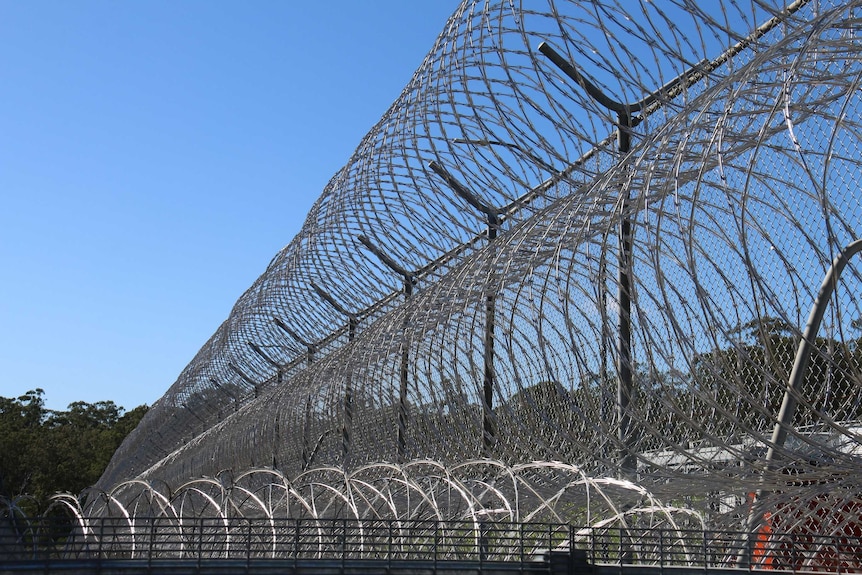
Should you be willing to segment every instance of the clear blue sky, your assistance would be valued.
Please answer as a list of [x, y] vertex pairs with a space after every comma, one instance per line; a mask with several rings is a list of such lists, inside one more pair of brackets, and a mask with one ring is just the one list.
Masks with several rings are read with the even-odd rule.
[[0, 396], [17, 396], [32, 388], [44, 388], [49, 409], [65, 409], [69, 402], [111, 400], [127, 409], [157, 400], [226, 317], [237, 298], [262, 273], [272, 256], [295, 236], [307, 212], [327, 182], [406, 84], [457, 5], [457, 0], [201, 1], [72, 1], [0, 0]]

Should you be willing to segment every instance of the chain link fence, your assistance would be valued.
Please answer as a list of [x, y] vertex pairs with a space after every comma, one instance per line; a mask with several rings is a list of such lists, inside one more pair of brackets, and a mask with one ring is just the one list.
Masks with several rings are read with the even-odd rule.
[[[861, 237], [860, 1], [622, 2], [595, 0], [582, 2], [462, 2], [410, 82], [323, 191], [300, 231], [237, 302], [226, 320], [117, 452], [98, 486], [105, 491], [131, 478], [177, 485], [227, 469], [275, 468], [292, 477], [317, 468], [338, 468], [348, 473], [379, 462], [437, 461], [448, 467], [484, 457], [511, 465], [539, 460], [574, 464], [592, 477], [614, 477], [643, 486], [666, 504], [697, 511], [714, 528], [842, 535], [857, 530], [862, 446], [862, 269], [849, 248]], [[843, 272], [818, 291], [833, 261], [842, 261]], [[809, 324], [805, 369], [793, 371]], [[815, 306], [822, 319], [810, 323]]]

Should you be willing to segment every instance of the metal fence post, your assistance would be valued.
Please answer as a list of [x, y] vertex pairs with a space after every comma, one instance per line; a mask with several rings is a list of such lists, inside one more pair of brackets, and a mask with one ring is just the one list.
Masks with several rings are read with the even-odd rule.
[[100, 562], [106, 552], [104, 543], [105, 539], [105, 534], [106, 524], [109, 518], [103, 517], [100, 522], [100, 534], [99, 538], [97, 560]]
[[299, 553], [300, 537], [300, 526], [301, 520], [296, 518], [295, 522], [294, 537], [294, 548], [293, 553], [294, 565], [293, 567], [295, 573], [297, 569], [297, 562]]
[[103, 523], [104, 519], [102, 517], [100, 522], [99, 520], [98, 535], [96, 536], [95, 553], [98, 558], [101, 554], [101, 543], [103, 536], [103, 532], [104, 528]]
[[519, 523], [518, 535], [519, 539], [518, 543], [519, 545], [519, 560], [522, 565], [525, 559], [524, 554], [524, 527], [523, 523]]
[[347, 520], [342, 518], [341, 548], [341, 566], [342, 574], [345, 570], [345, 557], [347, 553]]
[[660, 573], [663, 575], [664, 573], [665, 558], [664, 553], [665, 553], [664, 538], [663, 534], [664, 530], [660, 528], [658, 531], [658, 535], [659, 539], [658, 544], [658, 551], [659, 559]]
[[150, 517], [149, 541], [147, 555], [147, 566], [149, 572], [152, 566], [152, 559], [154, 551], [154, 543], [156, 528], [156, 517]]
[[624, 537], [624, 530], [621, 526], [618, 529], [618, 559], [619, 571], [622, 575], [623, 569], [624, 557], [628, 552], [628, 545], [625, 545], [623, 541]]
[[200, 572], [202, 555], [203, 539], [204, 524], [205, 520], [203, 516], [200, 519], [198, 535], [197, 563], [198, 572]]
[[247, 530], [246, 553], [246, 566], [247, 570], [250, 569], [250, 564], [252, 552], [253, 531], [252, 530], [252, 518], [246, 519], [247, 523]]
[[387, 545], [388, 549], [387, 556], [387, 572], [391, 572], [392, 557], [393, 551], [393, 533], [392, 529], [393, 525], [393, 520], [389, 519], [388, 522], [388, 536]]
[[439, 533], [440, 525], [439, 521], [435, 521], [434, 526], [434, 543], [433, 556], [434, 572], [437, 572], [438, 557], [439, 539]]

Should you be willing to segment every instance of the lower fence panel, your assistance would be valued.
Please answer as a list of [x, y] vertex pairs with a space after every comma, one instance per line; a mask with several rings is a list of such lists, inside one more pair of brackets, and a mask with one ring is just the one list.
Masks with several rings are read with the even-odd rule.
[[592, 565], [620, 565], [725, 569], [743, 566], [750, 569], [793, 571], [862, 572], [862, 541], [859, 537], [765, 532], [752, 533], [640, 528], [581, 528], [564, 524], [523, 524], [476, 521], [380, 520], [240, 518], [98, 518], [70, 520], [49, 518], [9, 521], [0, 527], [0, 563], [42, 561], [255, 561], [344, 561], [424, 562], [432, 565], [448, 561], [525, 564], [544, 561], [550, 553], [576, 555]]

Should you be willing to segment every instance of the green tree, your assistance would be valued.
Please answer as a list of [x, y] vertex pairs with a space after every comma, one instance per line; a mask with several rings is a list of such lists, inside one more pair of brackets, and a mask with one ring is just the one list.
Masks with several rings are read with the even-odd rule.
[[39, 469], [29, 463], [38, 459], [45, 446], [41, 430], [48, 413], [44, 406], [43, 389], [36, 389], [16, 398], [0, 397], [0, 455], [0, 494], [19, 495], [30, 492], [38, 480], [34, 481], [34, 477], [39, 475]]
[[[730, 432], [730, 421], [735, 419], [748, 428], [768, 432], [779, 410], [796, 356], [799, 339], [786, 323], [773, 318], [765, 318], [747, 323], [739, 328], [739, 341], [734, 345], [700, 355], [696, 360], [692, 375], [699, 394], [714, 411], [725, 412], [717, 417], [726, 422], [726, 432]], [[862, 347], [857, 339], [844, 342], [829, 337], [817, 337], [802, 387], [801, 399], [794, 422], [797, 426], [815, 425], [824, 415], [835, 420], [857, 420], [862, 418], [860, 391], [862, 368]]]
[[140, 406], [126, 413], [111, 401], [102, 401], [91, 404], [84, 402], [75, 402], [69, 405], [67, 411], [53, 411], [45, 408], [44, 390], [36, 389], [16, 398], [0, 397], [0, 496], [11, 498], [27, 495], [33, 496], [35, 508], [27, 511], [38, 513], [46, 506], [51, 495], [60, 492], [79, 493], [96, 482], [106, 467], [112, 455], [125, 437], [137, 424], [147, 410], [147, 405]]

